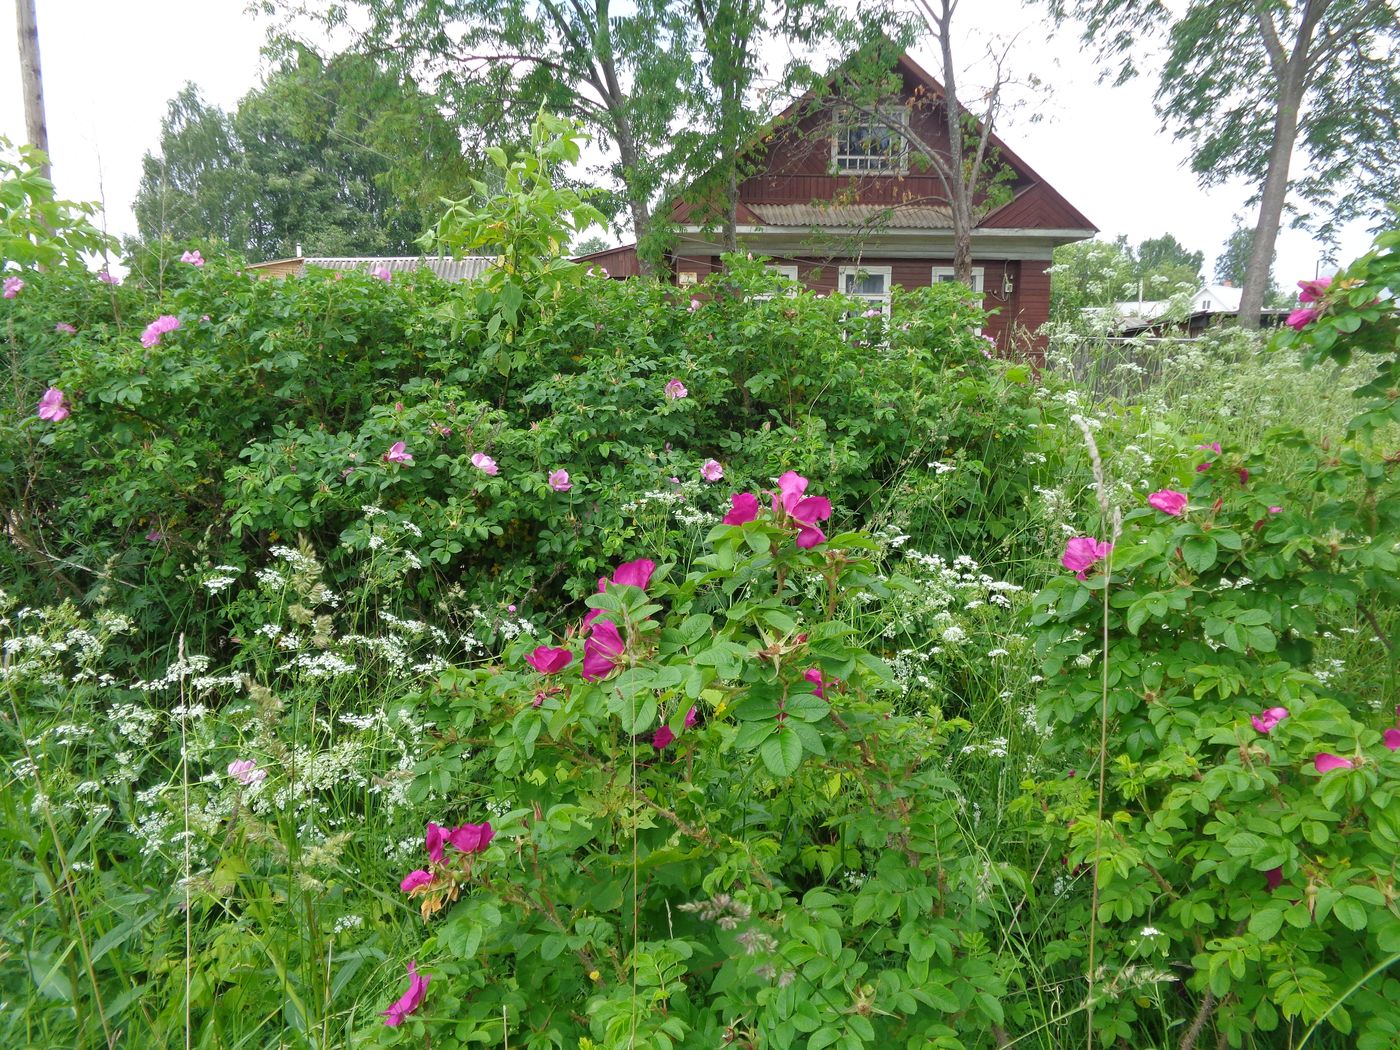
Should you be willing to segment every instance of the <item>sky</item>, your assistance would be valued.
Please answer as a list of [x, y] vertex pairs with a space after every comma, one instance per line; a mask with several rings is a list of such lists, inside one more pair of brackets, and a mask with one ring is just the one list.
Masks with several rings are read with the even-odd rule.
[[[167, 103], [189, 80], [197, 83], [205, 100], [229, 109], [261, 80], [265, 24], [245, 13], [246, 0], [128, 0], [120, 5], [97, 0], [36, 0], [50, 147], [58, 193], [66, 199], [102, 201], [107, 229], [119, 236], [135, 232], [131, 204], [139, 185], [142, 155], [156, 144]], [[1250, 190], [1238, 184], [1202, 190], [1188, 169], [1188, 148], [1162, 129], [1152, 107], [1152, 84], [1143, 78], [1119, 88], [1099, 83], [1092, 59], [1071, 29], [1054, 32], [1038, 7], [1013, 0], [979, 0], [961, 7], [963, 38], [958, 54], [967, 56], [962, 95], [978, 85], [981, 69], [976, 60], [990, 39], [1015, 37], [1011, 63], [1019, 77], [1036, 76], [1046, 84], [999, 132], [1006, 143], [1100, 227], [1106, 240], [1124, 234], [1133, 242], [1170, 232], [1190, 250], [1205, 252], [1207, 276], [1238, 215], [1254, 222], [1244, 205]], [[0, 3], [0, 85], [0, 134], [18, 143], [25, 138], [13, 4]], [[1283, 286], [1314, 274], [1324, 250], [1305, 233], [1285, 229], [1279, 239], [1276, 275]], [[1358, 224], [1344, 232], [1338, 258], [1344, 261], [1366, 250], [1370, 238]], [[936, 75], [938, 64], [927, 48], [916, 48], [915, 59]]]

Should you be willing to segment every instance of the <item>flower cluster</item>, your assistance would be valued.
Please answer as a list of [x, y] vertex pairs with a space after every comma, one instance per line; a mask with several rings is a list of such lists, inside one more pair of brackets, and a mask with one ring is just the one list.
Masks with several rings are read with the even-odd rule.
[[[826, 535], [816, 523], [831, 518], [831, 504], [826, 497], [805, 495], [809, 480], [793, 471], [788, 471], [778, 478], [779, 491], [771, 496], [772, 513], [779, 521], [795, 525], [797, 530], [796, 546], [808, 550], [826, 541]], [[722, 518], [724, 524], [741, 526], [758, 518], [759, 502], [757, 495], [745, 492], [731, 495], [731, 511]]]

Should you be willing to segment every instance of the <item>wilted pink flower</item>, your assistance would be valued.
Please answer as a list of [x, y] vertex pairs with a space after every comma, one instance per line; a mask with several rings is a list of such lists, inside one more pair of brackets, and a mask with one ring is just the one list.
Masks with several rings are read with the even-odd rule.
[[1090, 537], [1076, 537], [1068, 540], [1060, 562], [1065, 568], [1075, 572], [1078, 579], [1086, 579], [1088, 570], [1098, 561], [1106, 558], [1113, 548], [1111, 543], [1098, 541]]
[[396, 441], [382, 457], [382, 461], [394, 463], [409, 463], [413, 462], [413, 457], [411, 453], [407, 452], [405, 441]]
[[249, 786], [257, 784], [266, 779], [266, 771], [259, 768], [254, 760], [248, 759], [242, 759], [231, 762], [227, 768], [228, 775]]
[[1300, 292], [1298, 298], [1302, 303], [1310, 303], [1321, 299], [1333, 281], [1331, 276], [1312, 280], [1304, 280], [1297, 282]]
[[392, 272], [386, 267], [382, 265], [371, 270], [371, 276], [383, 280], [386, 284], [392, 282]]
[[1283, 875], [1281, 867], [1277, 867], [1264, 872], [1266, 884], [1270, 891], [1276, 890], [1283, 883]]
[[554, 674], [562, 670], [572, 662], [573, 655], [568, 649], [545, 646], [539, 646], [526, 656], [526, 662], [538, 672], [548, 675]]
[[557, 492], [568, 492], [572, 487], [568, 471], [563, 469], [559, 469], [550, 473], [548, 477], [548, 483], [551, 489]]
[[824, 681], [822, 671], [818, 668], [814, 667], [807, 670], [804, 674], [804, 679], [814, 684], [813, 694], [819, 698], [824, 698]]
[[467, 854], [483, 852], [494, 838], [494, 830], [489, 821], [478, 824], [465, 824], [445, 833], [446, 841], [459, 851]]
[[862, 316], [866, 318], [874, 318], [882, 315], [882, 311], [878, 308], [872, 308], [865, 311]]
[[70, 416], [70, 410], [65, 401], [64, 394], [58, 387], [48, 387], [38, 403], [37, 414], [40, 419], [50, 422], [60, 422]]
[[489, 476], [495, 476], [499, 474], [499, 469], [495, 461], [489, 456], [480, 452], [473, 454], [470, 458], [471, 464]]
[[396, 1027], [402, 1023], [408, 1015], [412, 1013], [422, 1004], [431, 977], [418, 975], [415, 961], [410, 961], [407, 965], [409, 980], [408, 990], [385, 1011], [387, 1026]]
[[593, 620], [588, 629], [589, 633], [584, 645], [583, 678], [591, 682], [604, 678], [618, 667], [625, 646], [617, 627], [609, 620]]
[[6, 299], [12, 299], [16, 298], [25, 286], [25, 282], [20, 278], [16, 276], [12, 276], [4, 279], [3, 284], [3, 297]]
[[692, 705], [688, 710], [684, 720], [684, 727], [688, 729], [694, 727], [696, 723], [698, 715], [697, 708]]
[[1206, 444], [1198, 445], [1196, 449], [1206, 451], [1212, 451], [1218, 454], [1222, 453], [1222, 448], [1219, 442], [1217, 441]]
[[724, 475], [723, 467], [719, 462], [713, 459], [707, 459], [702, 465], [700, 472], [702, 479], [707, 482], [712, 483], [722, 479]]
[[435, 424], [434, 427], [435, 432], [440, 436], [445, 438], [450, 436], [452, 432], [452, 427], [442, 424]]
[[142, 347], [150, 348], [160, 344], [162, 335], [181, 327], [181, 322], [177, 317], [170, 315], [162, 315], [148, 325], [141, 336]]
[[741, 525], [755, 520], [758, 514], [759, 502], [755, 495], [746, 492], [731, 494], [731, 511], [722, 518], [723, 524], [734, 525]]
[[104, 269], [97, 274], [98, 281], [113, 286], [119, 286], [122, 282], [122, 278], [112, 275], [108, 270]]
[[1319, 753], [1315, 758], [1314, 764], [1317, 772], [1323, 774], [1333, 770], [1354, 768], [1355, 764], [1352, 760], [1329, 753]]
[[676, 476], [672, 476], [668, 479], [671, 484], [680, 485], [682, 480]]
[[673, 378], [666, 383], [664, 390], [666, 398], [673, 401], [686, 398], [688, 395], [688, 391], [684, 384], [677, 378]]
[[430, 884], [435, 880], [435, 876], [429, 870], [419, 869], [410, 872], [400, 883], [401, 891], [407, 894], [411, 894], [417, 889]]
[[1240, 467], [1237, 471], [1237, 475], [1242, 486], [1243, 485], [1247, 485], [1250, 475], [1250, 473], [1247, 468]]
[[1251, 716], [1250, 720], [1253, 727], [1261, 734], [1267, 734], [1282, 721], [1290, 716], [1287, 709], [1283, 707], [1271, 707], [1256, 715]]
[[689, 303], [688, 308], [688, 312], [694, 312], [701, 308], [701, 303], [699, 299], [692, 298]]
[[205, 261], [198, 250], [184, 252], [181, 257], [181, 262], [191, 264], [197, 267], [201, 267], [205, 265]]
[[76, 334], [77, 330], [73, 325], [65, 322], [58, 322], [54, 327], [55, 333], [72, 334]]
[[1163, 512], [1173, 516], [1179, 516], [1183, 514], [1190, 500], [1186, 494], [1173, 490], [1167, 489], [1154, 492], [1148, 496], [1147, 501], [1149, 505]]
[[1400, 728], [1391, 727], [1385, 730], [1382, 735], [1383, 746], [1392, 751], [1400, 750]]
[[1313, 308], [1304, 307], [1292, 311], [1288, 316], [1285, 322], [1288, 326], [1300, 332], [1320, 315], [1321, 311]]
[[652, 746], [658, 751], [662, 750], [671, 744], [675, 738], [674, 732], [667, 725], [662, 725], [655, 732], [652, 741]]
[[153, 543], [159, 542], [164, 538], [162, 533], [158, 528], [153, 528], [145, 535], [146, 541]]

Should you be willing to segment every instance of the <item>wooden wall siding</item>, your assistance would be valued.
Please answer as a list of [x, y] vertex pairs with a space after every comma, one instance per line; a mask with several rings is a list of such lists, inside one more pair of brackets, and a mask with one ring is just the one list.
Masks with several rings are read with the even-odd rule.
[[575, 258], [575, 261], [590, 267], [603, 267], [610, 278], [619, 279], [641, 276], [635, 245], [625, 245], [615, 248], [606, 250]]
[[[753, 151], [745, 160], [759, 171], [739, 184], [739, 200], [757, 203], [803, 203], [843, 199], [851, 203], [891, 204], [918, 201], [946, 201], [946, 196], [940, 179], [911, 156], [907, 174], [833, 175], [831, 168], [831, 128], [833, 113], [828, 109], [808, 114], [796, 123], [777, 130], [763, 149]], [[948, 141], [942, 105], [930, 103], [926, 94], [910, 110], [911, 129], [936, 149], [946, 150]], [[904, 79], [903, 102], [913, 97], [918, 83], [906, 72]], [[1030, 185], [1030, 180], [1018, 176], [1012, 187], [1018, 189]]]

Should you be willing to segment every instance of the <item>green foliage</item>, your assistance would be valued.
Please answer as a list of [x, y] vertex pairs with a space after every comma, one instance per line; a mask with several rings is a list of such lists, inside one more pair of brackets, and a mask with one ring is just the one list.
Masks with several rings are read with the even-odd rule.
[[[1139, 1024], [1139, 989], [1174, 979], [1164, 961], [1189, 957], [1192, 969], [1182, 977], [1194, 1000], [1174, 1009], [1183, 1025], [1203, 1017], [1235, 1045], [1269, 1038], [1283, 1026], [1326, 1024], [1371, 1046], [1384, 1045], [1392, 1010], [1377, 996], [1352, 996], [1370, 965], [1400, 953], [1393, 890], [1400, 732], [1381, 738], [1392, 721], [1393, 688], [1352, 694], [1339, 689], [1322, 653], [1329, 639], [1362, 626], [1394, 679], [1396, 635], [1382, 622], [1400, 599], [1394, 538], [1400, 535], [1400, 478], [1394, 461], [1366, 442], [1319, 441], [1295, 428], [1273, 428], [1253, 447], [1158, 450], [1160, 486], [1189, 493], [1190, 505], [1179, 517], [1142, 505], [1140, 493], [1099, 527], [1115, 544], [1108, 562], [1082, 582], [1065, 573], [1035, 596], [1033, 621], [1046, 684], [1039, 699], [1049, 755], [1076, 776], [1038, 778], [1016, 808], [1036, 822], [1048, 849], [1097, 870], [1096, 912], [1078, 905], [1053, 953], [1083, 953], [1085, 925], [1099, 926], [1094, 1025], [1102, 1038], [1124, 1037]], [[1307, 344], [1313, 357], [1344, 361], [1354, 349], [1395, 356], [1394, 310], [1375, 293], [1395, 277], [1394, 240], [1388, 235], [1329, 290], [1324, 317], [1280, 342]], [[1385, 379], [1360, 389], [1371, 409], [1353, 423], [1362, 434], [1391, 423]], [[1316, 759], [1342, 755], [1353, 767], [1329, 772]], [[1276, 726], [1254, 722], [1273, 707], [1287, 710]]]
[[79, 204], [55, 199], [53, 184], [41, 174], [45, 154], [25, 144], [16, 151], [8, 139], [0, 137], [0, 261], [17, 264], [24, 269], [65, 265], [81, 266], [83, 253], [99, 253], [115, 247], [115, 242], [89, 222], [98, 209], [90, 204]]
[[346, 54], [327, 61], [300, 47], [230, 114], [204, 103], [191, 83], [170, 104], [158, 152], [144, 157], [142, 182], [134, 205], [141, 241], [150, 248], [166, 242], [220, 244], [255, 261], [295, 255], [298, 243], [307, 255], [411, 255], [413, 242], [428, 225], [439, 196], [460, 191], [472, 170], [455, 132], [412, 81], [391, 76], [372, 59]]

